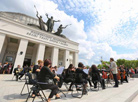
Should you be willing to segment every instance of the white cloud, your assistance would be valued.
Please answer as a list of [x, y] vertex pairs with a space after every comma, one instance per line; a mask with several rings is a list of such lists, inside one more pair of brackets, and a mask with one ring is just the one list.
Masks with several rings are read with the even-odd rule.
[[[107, 0], [101, 1], [103, 0], [97, 0], [96, 2], [92, 1], [93, 5], [94, 5], [94, 9], [91, 9], [94, 11], [98, 18], [97, 17], [97, 22], [99, 22], [99, 23], [92, 27], [92, 31], [91, 31], [92, 36], [95, 35], [97, 35], [96, 40], [98, 42], [105, 42], [105, 41], [110, 45], [121, 46], [128, 47], [132, 42], [135, 38], [133, 39], [131, 39], [134, 33], [130, 34], [129, 34], [124, 30], [130, 31], [128, 30], [129, 28], [131, 33], [131, 21], [138, 22], [138, 21], [136, 21], [138, 18], [138, 6], [136, 4], [138, 3], [137, 0], [132, 0], [134, 1], [128, 0], [109, 0], [111, 1]], [[121, 26], [126, 26], [124, 25], [128, 26], [129, 27], [125, 28]], [[126, 23], [130, 23], [130, 25], [126, 25]], [[121, 31], [122, 30], [124, 31]]]
[[[22, 12], [24, 13], [35, 17], [36, 13], [34, 7], [33, 9], [34, 4], [35, 4], [39, 12], [43, 17], [44, 21], [46, 21], [45, 13], [49, 13], [49, 16], [53, 16], [55, 20], [59, 20], [60, 19], [62, 21], [59, 23], [55, 23], [55, 25], [54, 29], [56, 30], [58, 26], [62, 23], [63, 25], [64, 26], [68, 24], [72, 24], [72, 25], [66, 28], [63, 32], [66, 36], [72, 40], [76, 41], [80, 43], [79, 51], [80, 51], [79, 55], [80, 61], [90, 65], [96, 63], [100, 63], [100, 57], [102, 56], [104, 60], [108, 61], [110, 57], [114, 57], [115, 59], [120, 58], [132, 59], [136, 58], [136, 54], [138, 53], [130, 54], [118, 54], [112, 49], [111, 45], [116, 46], [121, 46], [134, 49], [138, 48], [138, 11], [137, 0], [132, 0], [134, 1], [128, 0], [76, 0], [70, 1], [72, 0], [67, 0], [69, 4], [66, 4], [64, 0], [57, 0], [58, 3], [70, 11], [75, 12], [79, 14], [89, 15], [89, 18], [86, 18], [89, 23], [90, 21], [94, 23], [86, 33], [84, 30], [84, 23], [86, 23], [82, 20], [78, 21], [79, 20], [72, 15], [67, 15], [65, 12], [58, 9], [58, 5], [53, 2], [49, 0], [30, 0], [26, 2], [24, 1], [13, 0], [12, 5], [8, 5], [10, 4], [3, 1], [5, 5], [1, 5], [0, 9], [1, 8], [5, 10], [11, 11]], [[127, 33], [129, 30], [131, 33], [131, 29], [127, 30], [131, 27], [131, 21], [136, 24], [136, 29], [133, 29], [134, 34], [133, 32], [132, 34]], [[124, 24], [128, 24], [124, 31], [120, 31], [122, 30], [122, 26], [126, 25]], [[91, 17], [95, 17], [95, 21], [91, 21]], [[19, 6], [13, 6], [13, 4], [17, 5]], [[67, 5], [62, 5], [65, 4]]]
[[[133, 45], [133, 40], [138, 39], [136, 38], [131, 39], [134, 34], [132, 30], [134, 30], [136, 29], [131, 29], [131, 25], [132, 27], [135, 22], [137, 27], [138, 25], [138, 7], [137, 5], [138, 1], [136, 0], [76, 0], [70, 1], [72, 0], [66, 0], [69, 2], [68, 6], [70, 6], [70, 11], [77, 12], [78, 14], [82, 13], [84, 14], [91, 15], [91, 17], [95, 17], [95, 21], [91, 21], [89, 17], [89, 23], [90, 21], [97, 24], [91, 27], [88, 33], [88, 36], [92, 38], [89, 38], [99, 43], [100, 42], [106, 42], [110, 45], [127, 47], [134, 48], [134, 46], [129, 46], [132, 45]], [[124, 28], [122, 27], [126, 25], [126, 26], [128, 27]], [[133, 24], [130, 23], [133, 21]], [[133, 34], [130, 34], [131, 32]], [[125, 24], [129, 24], [127, 25]], [[133, 31], [135, 32], [137, 31]], [[128, 33], [129, 31], [130, 33]]]

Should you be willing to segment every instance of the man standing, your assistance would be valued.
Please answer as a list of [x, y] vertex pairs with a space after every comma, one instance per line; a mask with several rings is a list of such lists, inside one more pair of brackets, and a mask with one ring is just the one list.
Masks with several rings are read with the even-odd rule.
[[110, 70], [113, 74], [113, 76], [115, 83], [114, 87], [119, 87], [117, 78], [117, 74], [118, 72], [116, 63], [113, 58], [110, 58], [110, 65], [106, 64], [110, 69]]

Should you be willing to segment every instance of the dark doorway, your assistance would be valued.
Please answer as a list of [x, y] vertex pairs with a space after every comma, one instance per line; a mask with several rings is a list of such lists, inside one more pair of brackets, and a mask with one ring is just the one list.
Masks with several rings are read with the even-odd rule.
[[26, 65], [30, 66], [31, 64], [31, 59], [29, 59], [25, 58], [23, 66], [27, 66]]

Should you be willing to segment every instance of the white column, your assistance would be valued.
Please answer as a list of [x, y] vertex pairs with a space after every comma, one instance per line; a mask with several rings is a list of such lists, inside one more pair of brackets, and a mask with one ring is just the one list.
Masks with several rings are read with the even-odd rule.
[[74, 52], [73, 56], [74, 66], [77, 67], [78, 67], [78, 52]]
[[6, 36], [5, 34], [0, 34], [0, 54], [1, 54], [4, 43]]
[[37, 44], [35, 44], [33, 49], [33, 53], [31, 63], [34, 63], [35, 65], [37, 51]]
[[38, 60], [42, 60], [43, 62], [44, 58], [45, 49], [45, 45], [43, 44], [39, 44], [38, 47], [36, 58], [36, 59], [35, 63], [36, 65]]
[[55, 47], [52, 49], [52, 66], [58, 66], [58, 61], [59, 49]]
[[6, 50], [7, 46], [7, 39], [5, 37], [5, 40], [0, 54], [0, 63], [2, 63]]
[[65, 50], [64, 55], [64, 64], [65, 68], [68, 68], [69, 64], [69, 56], [70, 52], [67, 50]]
[[[20, 65], [22, 68], [24, 60], [25, 57], [28, 44], [28, 40], [22, 39], [21, 38], [20, 42], [17, 53], [14, 65], [14, 69], [15, 67], [16, 69], [17, 65]], [[22, 55], [21, 53], [22, 51]]]

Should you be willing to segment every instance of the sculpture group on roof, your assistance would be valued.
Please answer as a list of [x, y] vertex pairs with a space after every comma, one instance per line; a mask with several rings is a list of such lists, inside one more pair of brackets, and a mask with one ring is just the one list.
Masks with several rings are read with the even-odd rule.
[[[46, 31], [52, 33], [54, 26], [55, 21], [56, 22], [60, 22], [60, 20], [57, 20], [57, 21], [53, 19], [53, 16], [50, 17], [49, 18], [47, 13], [45, 14], [48, 20], [46, 21], [48, 22], [44, 22], [41, 15], [40, 17], [39, 14], [36, 8], [36, 6], [34, 6], [36, 10], [37, 14], [36, 15], [39, 21], [39, 28], [44, 31]], [[63, 28], [62, 24], [58, 27], [57, 32], [53, 33], [54, 34], [62, 37], [66, 37], [65, 36], [61, 34], [63, 30], [64, 29], [68, 26], [72, 24], [67, 25], [64, 27]], [[47, 28], [46, 30], [45, 26], [46, 24]]]

